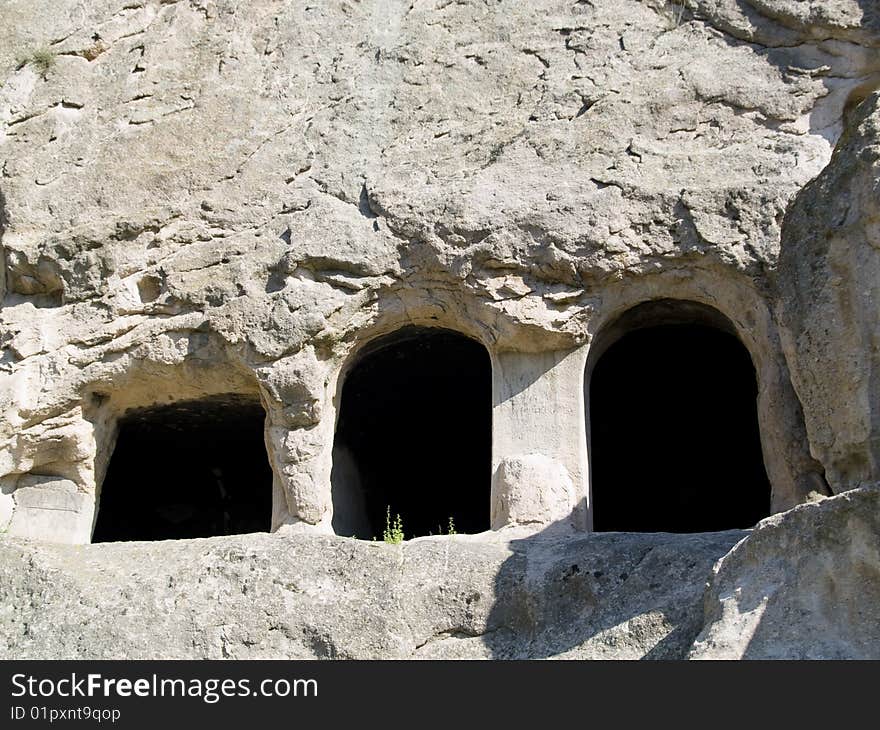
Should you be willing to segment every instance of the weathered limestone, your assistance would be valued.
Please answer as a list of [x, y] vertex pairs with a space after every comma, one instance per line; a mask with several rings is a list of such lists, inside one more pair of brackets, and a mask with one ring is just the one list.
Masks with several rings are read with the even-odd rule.
[[578, 518], [583, 519], [583, 509], [574, 511], [576, 491], [569, 472], [560, 463], [540, 453], [502, 458], [494, 471], [491, 500], [491, 529], [501, 529], [508, 526], [528, 524], [547, 525], [557, 521], [567, 523], [569, 527], [578, 526]]
[[705, 596], [705, 625], [690, 651], [690, 658], [807, 659], [876, 659], [880, 653], [880, 488], [873, 485], [804, 506], [762, 521], [755, 530], [717, 563]]
[[86, 544], [90, 542], [95, 506], [94, 499], [78, 490], [77, 485], [69, 480], [29, 475], [20, 478], [13, 493], [14, 509], [8, 528], [9, 536], [73, 544]]
[[880, 385], [877, 381], [880, 346], [880, 183], [880, 93], [875, 92], [851, 111], [849, 125], [828, 167], [798, 195], [785, 218], [779, 270], [779, 308], [786, 353], [794, 386], [803, 404], [810, 446], [817, 459], [824, 465], [829, 483], [836, 493], [880, 478]]
[[514, 539], [478, 540], [464, 536], [421, 538], [395, 546], [331, 536], [266, 534], [168, 542], [99, 544], [74, 548], [0, 537], [0, 657], [5, 658], [599, 658], [876, 658], [880, 649], [880, 523], [880, 487], [870, 486], [803, 506], [763, 521], [756, 530], [692, 535], [581, 534], [551, 529]]
[[493, 468], [491, 523], [494, 530], [510, 524], [529, 523], [547, 524], [567, 520], [584, 530], [588, 519], [588, 500], [586, 484], [587, 452], [583, 387], [584, 351], [571, 352], [522, 353], [501, 351], [494, 357]]
[[[444, 0], [368, 0], [334, 3], [210, 0], [7, 0], [0, 21], [0, 527], [0, 652], [7, 656], [438, 656], [876, 656], [876, 487], [825, 497], [880, 480], [877, 313], [880, 233], [880, 6], [873, 0], [653, 0], [451, 3]], [[591, 368], [635, 306], [665, 299], [700, 305], [743, 342], [755, 365], [762, 448], [776, 514], [728, 552], [741, 535], [591, 535], [588, 402]], [[408, 324], [451, 328], [485, 345], [493, 363], [491, 531], [477, 537], [423, 540], [392, 547], [336, 538], [329, 533], [356, 531], [357, 472], [334, 439], [342, 385], [363, 346]], [[258, 399], [265, 411], [266, 456], [273, 470], [273, 533], [164, 545], [69, 546], [88, 543], [121, 419], [133, 409], [220, 396]]]
[[[273, 529], [332, 531], [333, 436], [339, 385], [360, 344], [412, 322], [454, 328], [485, 343], [496, 363], [495, 472], [540, 453], [555, 465], [534, 471], [531, 497], [499, 471], [493, 483], [509, 493], [496, 525], [569, 518], [551, 474], [569, 475], [574, 525], [589, 527], [583, 368], [591, 338], [623, 310], [649, 298], [678, 296], [714, 306], [734, 323], [759, 372], [762, 438], [777, 511], [825, 492], [819, 412], [807, 413], [811, 448], [788, 373], [803, 368], [782, 356], [770, 295], [783, 215], [796, 193], [828, 163], [855, 96], [864, 95], [879, 73], [877, 9], [862, 0], [825, 0], [806, 8], [781, 0], [589, 3], [545, 2], [482, 5], [374, 0], [336, 5], [250, 2], [247, 13], [224, 0], [69, 3], [9, 2], [0, 21], [0, 225], [3, 271], [0, 479], [4, 522], [11, 516], [13, 488], [23, 474], [72, 480], [81, 494], [98, 499], [117, 419], [128, 406], [221, 393], [259, 395], [267, 412], [266, 447], [275, 474]], [[807, 411], [813, 404], [796, 374], [796, 388]]]
[[421, 538], [395, 546], [333, 536], [268, 534], [167, 542], [98, 544], [75, 549], [0, 537], [0, 657], [44, 658], [535, 658], [682, 657], [701, 628], [703, 586], [713, 563], [741, 537], [741, 532], [698, 535], [574, 535], [566, 531], [563, 537], [540, 534], [492, 543], [462, 536]]

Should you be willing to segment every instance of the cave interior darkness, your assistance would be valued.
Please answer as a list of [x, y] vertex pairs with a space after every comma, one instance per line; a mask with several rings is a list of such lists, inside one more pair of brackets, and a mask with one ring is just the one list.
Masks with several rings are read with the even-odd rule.
[[[757, 415], [755, 371], [747, 350], [733, 333], [706, 321], [677, 321], [635, 326], [617, 336], [597, 359], [589, 377], [589, 443], [594, 531], [697, 532], [751, 527], [770, 512], [770, 487], [763, 461]], [[489, 354], [481, 344], [456, 332], [438, 328], [407, 327], [367, 345], [343, 380], [334, 446], [334, 528], [341, 534], [381, 539], [387, 512], [401, 516], [406, 538], [449, 532], [450, 518], [459, 534], [489, 530], [492, 424], [492, 378]], [[226, 395], [129, 411], [120, 419], [118, 436], [101, 489], [93, 542], [195, 538], [270, 530], [273, 478], [264, 443], [264, 409], [253, 397]], [[348, 465], [342, 485], [336, 457], [342, 453]]]
[[757, 391], [755, 371], [749, 353], [735, 335], [705, 322], [674, 322], [630, 330], [611, 344], [595, 363], [589, 389], [591, 487], [594, 531], [672, 532], [681, 533], [748, 528], [770, 513], [770, 486], [763, 461], [757, 413]]
[[272, 499], [272, 474], [264, 442], [265, 413], [258, 399], [233, 395], [225, 395], [203, 399], [150, 407], [126, 413], [120, 420], [118, 437], [100, 492], [98, 514], [92, 542], [196, 538], [270, 530]]
[[[334, 448], [334, 530], [365, 539], [381, 539], [388, 511], [401, 517], [405, 538], [448, 533], [450, 517], [457, 533], [478, 533], [489, 529], [491, 462], [492, 375], [489, 354], [480, 343], [453, 331], [437, 328], [407, 327], [367, 345], [343, 382]], [[344, 450], [351, 465], [346, 477], [339, 477], [339, 455]], [[356, 491], [342, 507], [339, 493]], [[341, 514], [355, 509], [360, 515]]]

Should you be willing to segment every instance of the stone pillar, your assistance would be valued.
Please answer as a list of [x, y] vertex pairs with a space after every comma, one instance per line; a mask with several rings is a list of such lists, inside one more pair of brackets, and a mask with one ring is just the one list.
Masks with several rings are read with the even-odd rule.
[[493, 471], [491, 505], [491, 527], [496, 530], [509, 525], [565, 523], [584, 530], [588, 524], [587, 455], [583, 388], [586, 347], [574, 350], [537, 353], [509, 352], [496, 353], [493, 358]]
[[330, 521], [332, 516], [330, 482], [335, 411], [332, 406], [332, 384], [328, 385], [330, 377], [329, 368], [320, 362], [310, 346], [295, 354], [275, 361], [256, 370], [267, 417], [265, 435], [267, 451], [273, 470], [273, 504], [271, 530], [331, 532]]

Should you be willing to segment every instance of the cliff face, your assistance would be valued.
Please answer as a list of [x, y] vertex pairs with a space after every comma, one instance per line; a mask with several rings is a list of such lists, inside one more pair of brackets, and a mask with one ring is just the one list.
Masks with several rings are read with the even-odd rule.
[[[333, 474], [356, 472], [333, 447], [342, 382], [363, 345], [410, 324], [454, 329], [484, 344], [492, 360], [492, 528], [564, 524], [583, 531], [592, 519], [585, 386], [604, 336], [625, 313], [646, 300], [684, 300], [712, 311], [747, 349], [755, 369], [761, 446], [775, 513], [877, 479], [877, 399], [873, 383], [878, 189], [876, 88], [880, 80], [880, 9], [874, 0], [695, 0], [543, 1], [353, 0], [319, 3], [216, 0], [9, 0], [0, 18], [0, 407], [0, 524], [13, 536], [88, 543], [121, 419], [134, 410], [213, 397], [262, 403], [273, 484], [271, 528], [286, 533], [332, 533]], [[708, 565], [728, 550], [730, 537], [606, 538], [577, 536], [567, 550], [609, 549], [608, 560], [627, 560], [649, 543], [698, 553], [677, 618], [651, 624], [683, 654], [699, 627], [691, 612]], [[10, 542], [4, 546], [41, 574], [41, 560], [95, 563], [164, 554], [164, 546], [95, 546], [73, 553]], [[283, 536], [251, 536], [185, 546], [194, 561], [258, 560], [260, 550], [284, 552]], [[306, 559], [331, 562], [343, 554], [393, 562], [397, 553], [312, 535], [295, 538]], [[472, 543], [483, 597], [512, 555], [504, 538], [490, 535]], [[450, 632], [454, 645], [496, 651], [481, 640], [459, 643], [456, 634], [487, 630], [454, 623], [414, 632], [389, 653], [409, 656], [420, 642]], [[256, 653], [322, 653], [323, 637], [301, 645], [282, 632], [279, 644]], [[433, 564], [448, 545], [428, 541], [405, 549]], [[376, 655], [382, 651], [334, 638], [339, 654]], [[13, 640], [8, 651], [47, 653], [50, 646]], [[194, 655], [216, 655], [223, 641], [206, 638]], [[511, 641], [499, 654], [543, 653]]]
[[586, 658], [682, 657], [701, 626], [703, 584], [714, 560], [728, 550], [742, 534], [723, 533], [703, 536], [595, 536], [561, 539], [534, 537], [500, 543], [474, 542], [460, 536], [421, 539], [394, 546], [330, 536], [253, 535], [193, 541], [102, 544], [75, 548], [9, 541], [1, 542], [3, 615], [0, 619], [0, 656], [37, 658], [515, 658], [560, 656]]
[[877, 91], [852, 110], [849, 125], [828, 167], [800, 193], [786, 215], [778, 277], [785, 348], [796, 388], [804, 405], [811, 444], [836, 491], [875, 481], [880, 471], [880, 385], [877, 381], [878, 359], [878, 303], [880, 296], [880, 95]]
[[394, 546], [330, 536], [274, 534], [151, 543], [117, 543], [79, 547], [44, 545], [6, 538], [0, 541], [0, 658], [561, 658], [572, 659], [777, 658], [876, 658], [880, 649], [880, 490], [866, 487], [766, 519], [751, 533], [729, 532], [694, 535], [555, 534], [553, 527], [529, 536], [491, 542], [460, 536], [424, 538]]

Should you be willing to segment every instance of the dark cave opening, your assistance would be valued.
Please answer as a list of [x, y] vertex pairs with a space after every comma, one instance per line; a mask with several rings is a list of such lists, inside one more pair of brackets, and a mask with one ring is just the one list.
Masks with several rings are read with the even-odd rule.
[[589, 390], [591, 488], [594, 531], [673, 532], [699, 532], [751, 527], [770, 512], [770, 486], [763, 461], [757, 412], [757, 390], [755, 370], [748, 352], [736, 336], [708, 323], [674, 322], [627, 331], [600, 356], [593, 370]]
[[92, 542], [196, 538], [270, 530], [272, 502], [272, 476], [264, 441], [265, 412], [258, 400], [234, 395], [227, 395], [146, 408], [126, 413], [120, 421], [117, 442], [101, 488], [98, 514]]
[[481, 344], [456, 332], [437, 328], [407, 327], [369, 344], [344, 380], [334, 445], [333, 485], [334, 529], [338, 534], [381, 540], [388, 511], [401, 517], [406, 538], [449, 533], [450, 518], [457, 533], [474, 533], [489, 530], [492, 424], [492, 374], [489, 354]]

